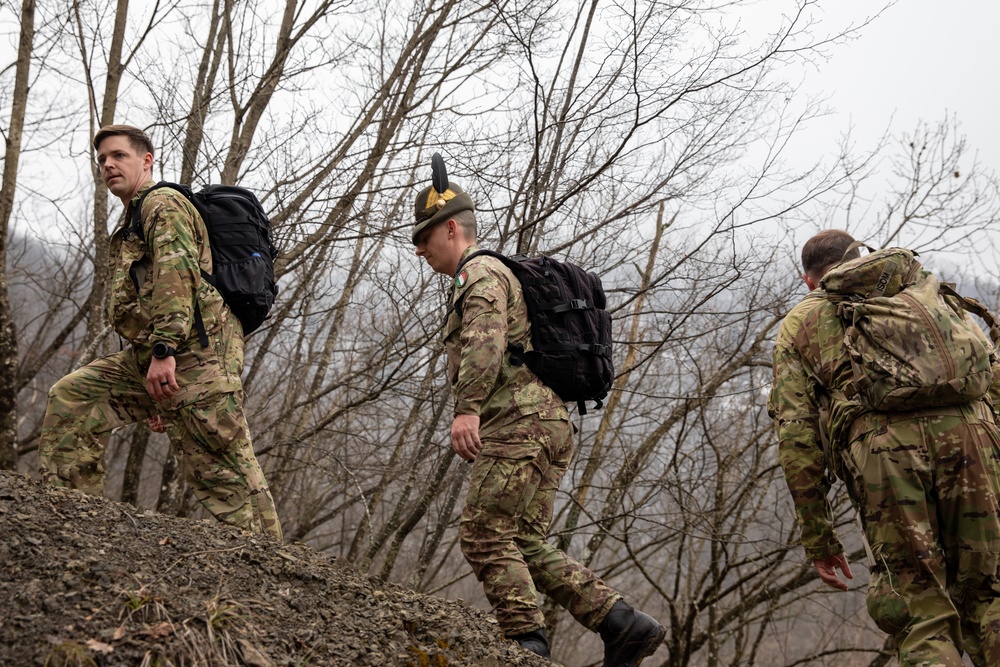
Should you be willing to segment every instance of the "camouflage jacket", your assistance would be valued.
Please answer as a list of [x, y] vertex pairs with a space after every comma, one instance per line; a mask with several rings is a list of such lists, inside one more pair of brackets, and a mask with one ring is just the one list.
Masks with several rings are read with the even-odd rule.
[[[845, 329], [836, 306], [828, 300], [824, 291], [818, 289], [811, 292], [791, 310], [782, 323], [774, 346], [773, 381], [768, 403], [768, 414], [774, 419], [778, 438], [778, 454], [802, 529], [801, 540], [810, 561], [841, 553], [844, 549], [833, 530], [830, 506], [827, 497], [830, 488], [820, 429], [828, 435], [831, 446], [833, 472], [841, 476], [839, 452], [848, 445], [848, 433], [852, 423], [866, 411], [859, 403], [845, 399], [843, 390], [853, 378], [850, 361], [844, 342]], [[1000, 366], [994, 365], [994, 380], [989, 397], [994, 404], [1000, 393]]]
[[830, 413], [823, 427], [833, 443], [837, 442], [854, 419], [864, 412], [860, 405], [846, 400], [842, 394], [831, 396], [828, 389], [842, 389], [853, 377], [849, 358], [843, 344], [844, 328], [834, 305], [828, 301], [823, 290], [814, 290], [790, 311], [782, 323], [774, 346], [773, 381], [767, 410], [775, 422], [778, 438], [778, 454], [802, 529], [802, 543], [809, 559], [814, 560], [841, 553], [844, 549], [833, 530], [830, 506], [827, 497], [830, 487], [820, 431], [820, 409], [825, 394], [829, 399]]
[[[541, 418], [568, 418], [568, 413], [562, 401], [554, 391], [545, 385], [524, 365], [511, 365], [507, 343], [520, 343], [530, 350], [530, 326], [520, 284], [507, 267], [493, 257], [481, 256], [468, 262], [454, 280], [444, 335], [449, 375], [455, 399], [455, 414], [474, 414], [480, 416], [480, 438], [503, 438], [503, 428], [524, 417], [536, 415]], [[473, 244], [462, 254], [463, 259], [479, 248]], [[461, 317], [454, 306], [460, 302]]]
[[191, 202], [177, 191], [167, 188], [157, 189], [144, 200], [141, 215], [144, 240], [132, 231], [132, 215], [141, 195], [155, 184], [149, 179], [125, 209], [110, 242], [109, 256], [111, 281], [109, 318], [116, 332], [142, 351], [147, 351], [158, 341], [180, 350], [197, 344], [198, 334], [194, 326], [194, 308], [197, 299], [206, 332], [215, 332], [231, 314], [218, 291], [201, 278], [200, 269], [211, 272], [212, 262], [205, 224]]

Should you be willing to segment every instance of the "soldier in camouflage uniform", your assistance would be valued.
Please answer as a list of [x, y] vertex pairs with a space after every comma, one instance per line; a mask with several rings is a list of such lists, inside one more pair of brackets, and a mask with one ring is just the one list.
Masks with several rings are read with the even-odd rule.
[[[147, 136], [136, 127], [117, 125], [102, 128], [93, 139], [101, 174], [110, 191], [121, 199], [126, 208], [110, 241], [111, 296], [108, 315], [117, 333], [131, 344], [123, 351], [98, 359], [59, 380], [49, 392], [39, 451], [41, 477], [52, 484], [101, 495], [104, 485], [103, 454], [112, 429], [147, 418], [155, 431], [166, 431], [197, 498], [219, 521], [282, 539], [274, 503], [254, 454], [243, 408], [241, 377], [244, 354], [241, 325], [215, 288], [202, 279], [200, 271], [212, 272], [212, 261], [205, 224], [189, 199], [169, 188], [155, 189], [141, 204], [142, 238], [131, 229], [133, 209], [152, 185], [153, 146]], [[202, 346], [195, 323], [199, 313], [209, 345]]]
[[[836, 570], [852, 578], [844, 550], [832, 527], [827, 468], [843, 478], [862, 519], [873, 561], [867, 599], [869, 612], [878, 627], [893, 637], [901, 667], [960, 666], [964, 650], [976, 665], [1000, 666], [1000, 431], [994, 421], [1000, 382], [995, 381], [988, 397], [970, 404], [892, 413], [868, 412], [842, 392], [854, 376], [844, 342], [845, 329], [834, 305], [818, 287], [825, 273], [840, 262], [853, 240], [845, 231], [829, 230], [809, 239], [802, 252], [804, 279], [811, 293], [787, 315], [781, 326], [774, 349], [774, 379], [768, 409], [777, 426], [780, 459], [802, 529], [802, 544], [822, 580], [835, 589], [848, 590]], [[831, 461], [825, 460], [822, 436], [828, 436]]]
[[417, 252], [436, 271], [454, 278], [444, 337], [455, 406], [451, 435], [454, 452], [474, 464], [460, 526], [461, 547], [495, 610], [501, 631], [525, 648], [545, 657], [549, 655], [543, 615], [538, 606], [537, 590], [551, 597], [589, 630], [599, 632], [605, 643], [605, 667], [635, 666], [661, 644], [666, 630], [650, 617], [632, 608], [594, 573], [546, 542], [555, 495], [572, 456], [574, 430], [562, 400], [524, 365], [512, 364], [506, 345], [518, 342], [530, 350], [530, 326], [520, 284], [507, 267], [496, 258], [481, 256], [471, 259], [455, 277], [459, 261], [476, 251], [476, 221], [471, 198], [453, 183], [442, 194], [429, 186], [416, 197], [416, 225], [411, 236]]

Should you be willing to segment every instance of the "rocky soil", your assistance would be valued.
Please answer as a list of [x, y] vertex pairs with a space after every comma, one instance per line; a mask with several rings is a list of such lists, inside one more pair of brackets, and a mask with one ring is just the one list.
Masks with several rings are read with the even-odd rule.
[[508, 667], [552, 665], [502, 639], [490, 615], [457, 602], [421, 595], [390, 584], [384, 584], [303, 545], [277, 543], [210, 521], [193, 521], [137, 510], [129, 505], [74, 492], [45, 487], [21, 475], [0, 471], [0, 666], [128, 666], [161, 667], [186, 665], [267, 667], [364, 665]]

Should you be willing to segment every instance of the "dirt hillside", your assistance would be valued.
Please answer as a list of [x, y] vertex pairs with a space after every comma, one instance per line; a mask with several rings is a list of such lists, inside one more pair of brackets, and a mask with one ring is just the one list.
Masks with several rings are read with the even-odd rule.
[[185, 665], [271, 667], [315, 665], [511, 666], [552, 665], [502, 639], [491, 616], [460, 603], [427, 596], [377, 581], [303, 545], [283, 545], [210, 521], [192, 521], [137, 510], [132, 506], [74, 492], [47, 488], [21, 475], [0, 471], [0, 663], [3, 667], [84, 665], [165, 667]]

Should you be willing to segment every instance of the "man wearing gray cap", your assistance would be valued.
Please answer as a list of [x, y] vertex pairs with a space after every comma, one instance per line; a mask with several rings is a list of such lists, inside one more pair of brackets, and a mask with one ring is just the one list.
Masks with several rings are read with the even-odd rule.
[[439, 156], [434, 156], [434, 183], [417, 194], [412, 239], [417, 252], [435, 272], [454, 277], [444, 339], [455, 405], [451, 436], [454, 451], [473, 465], [459, 532], [463, 553], [482, 584], [504, 634], [535, 654], [550, 657], [543, 615], [537, 604], [538, 590], [552, 598], [588, 629], [599, 632], [605, 644], [604, 667], [634, 666], [656, 650], [667, 631], [652, 618], [630, 606], [594, 573], [545, 541], [556, 492], [572, 458], [573, 428], [563, 401], [524, 365], [512, 364], [507, 344], [520, 344], [530, 350], [530, 325], [520, 283], [499, 259], [481, 255], [461, 264], [464, 259], [479, 249], [473, 200], [457, 184], [449, 183]]

